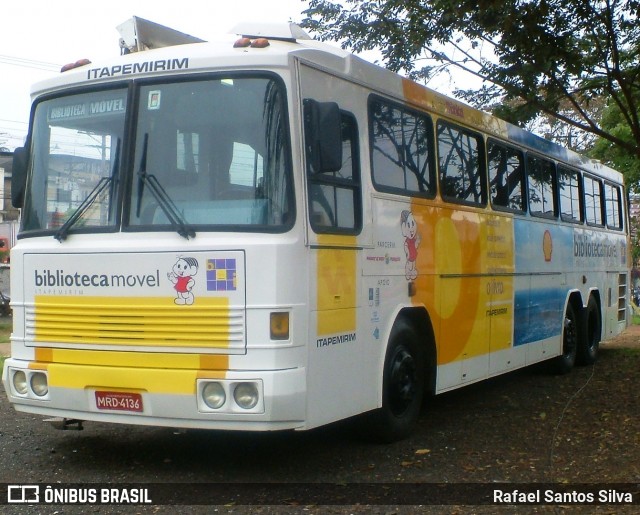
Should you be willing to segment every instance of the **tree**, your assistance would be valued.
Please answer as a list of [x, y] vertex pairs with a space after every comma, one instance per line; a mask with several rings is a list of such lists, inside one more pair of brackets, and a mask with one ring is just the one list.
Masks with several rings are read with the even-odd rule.
[[[640, 159], [640, 0], [518, 0], [506, 3], [502, 0], [345, 0], [340, 3], [323, 0], [310, 0], [302, 25], [323, 40], [334, 40], [356, 52], [379, 49], [386, 67], [404, 73], [417, 80], [424, 80], [455, 67], [480, 79], [483, 87], [457, 91], [456, 95], [481, 108], [491, 107], [494, 114], [521, 126], [543, 113], [604, 140], [632, 159]], [[625, 129], [625, 134], [600, 120], [592, 106], [605, 97], [616, 111], [619, 122]]]
[[[640, 158], [630, 154], [610, 141], [603, 138], [598, 138], [588, 153], [590, 156], [600, 160], [606, 164], [624, 173], [628, 184], [634, 185], [636, 191], [640, 189]], [[620, 139], [632, 141], [633, 136], [630, 129], [616, 104], [612, 102], [604, 110], [601, 120], [601, 124], [603, 129], [615, 135]]]
[[[588, 154], [593, 147], [595, 142], [598, 138], [594, 134], [585, 131], [558, 119], [557, 117], [542, 112], [540, 115], [524, 124], [524, 128], [541, 136], [546, 139], [556, 142], [576, 152], [584, 154]], [[582, 109], [588, 109], [590, 118], [597, 120], [601, 120], [606, 104], [605, 100], [601, 98], [592, 100], [588, 106], [583, 106]], [[580, 116], [573, 107], [566, 101], [562, 101], [559, 106], [559, 111], [564, 117], [577, 118]]]

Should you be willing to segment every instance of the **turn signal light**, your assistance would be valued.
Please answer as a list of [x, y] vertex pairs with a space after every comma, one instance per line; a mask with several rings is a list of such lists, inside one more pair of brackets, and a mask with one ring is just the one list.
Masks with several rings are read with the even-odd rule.
[[270, 315], [270, 336], [272, 340], [289, 340], [289, 312], [272, 312]]

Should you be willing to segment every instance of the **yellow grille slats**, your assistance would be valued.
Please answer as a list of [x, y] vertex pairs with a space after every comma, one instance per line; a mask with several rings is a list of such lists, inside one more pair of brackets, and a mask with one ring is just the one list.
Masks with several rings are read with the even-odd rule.
[[176, 340], [195, 339], [205, 341], [209, 339], [237, 339], [242, 337], [242, 332], [238, 331], [236, 334], [226, 331], [211, 331], [201, 330], [200, 332], [194, 331], [190, 328], [179, 333], [174, 333], [175, 337], [168, 337], [166, 331], [158, 331], [146, 329], [134, 330], [126, 330], [123, 328], [116, 330], [90, 330], [82, 327], [81, 336], [79, 334], [80, 330], [72, 330], [73, 328], [56, 327], [52, 328], [40, 327], [37, 329], [34, 328], [33, 332], [40, 340], [39, 335], [46, 334], [50, 336], [61, 335], [69, 335], [79, 339], [86, 337], [99, 337], [103, 338], [118, 337], [144, 339], [160, 339], [176, 341]]
[[[108, 317], [114, 319], [156, 318], [160, 319], [176, 315], [176, 313], [170, 311], [163, 313], [139, 310], [135, 310], [134, 313], [103, 311], [77, 309], [73, 310], [38, 310], [37, 314], [39, 318], [43, 319], [47, 317], [64, 318], [81, 317], [89, 320], [92, 316], [101, 319]], [[197, 323], [203, 319], [215, 318], [242, 317], [242, 314], [230, 315], [228, 311], [219, 313], [213, 312], [204, 312], [178, 316], [182, 320], [191, 320]]]
[[[134, 328], [150, 326], [171, 330], [187, 326], [189, 330], [197, 331], [202, 330], [209, 330], [219, 328], [226, 330], [231, 327], [242, 328], [243, 322], [241, 317], [226, 321], [218, 319], [212, 319], [205, 321], [201, 319], [167, 319], [163, 317], [84, 317], [80, 318], [76, 316], [70, 317], [48, 317], [37, 315], [37, 324], [39, 328], [63, 326], [69, 328], [89, 328], [109, 330], [111, 328], [119, 329], [123, 328], [135, 330]], [[31, 324], [27, 320], [27, 326], [35, 326], [35, 317]]]
[[180, 306], [172, 303], [173, 299], [138, 297], [134, 298], [96, 297], [69, 298], [45, 296], [36, 296], [35, 304], [26, 307], [26, 337], [53, 347], [59, 344], [93, 347], [97, 345], [200, 348], [233, 349], [243, 349], [245, 345], [245, 313], [243, 307], [230, 307], [228, 298], [198, 299], [198, 305]]

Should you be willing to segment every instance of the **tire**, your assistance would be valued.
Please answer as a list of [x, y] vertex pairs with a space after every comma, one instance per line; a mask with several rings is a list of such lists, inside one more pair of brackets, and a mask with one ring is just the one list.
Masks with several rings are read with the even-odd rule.
[[578, 345], [577, 362], [580, 365], [592, 365], [597, 359], [601, 336], [601, 317], [597, 301], [592, 296], [589, 300], [585, 313], [584, 321], [582, 325], [582, 334]]
[[363, 434], [367, 439], [382, 443], [389, 443], [403, 439], [410, 435], [418, 421], [423, 399], [425, 387], [425, 367], [423, 354], [416, 334], [412, 326], [403, 321], [398, 321], [392, 330], [385, 358], [383, 373], [382, 407], [370, 414], [367, 426], [363, 427], [367, 434]]
[[562, 344], [562, 354], [552, 360], [552, 371], [556, 374], [565, 374], [571, 371], [576, 361], [578, 347], [580, 328], [580, 320], [573, 305], [569, 302], [567, 305], [564, 318]]

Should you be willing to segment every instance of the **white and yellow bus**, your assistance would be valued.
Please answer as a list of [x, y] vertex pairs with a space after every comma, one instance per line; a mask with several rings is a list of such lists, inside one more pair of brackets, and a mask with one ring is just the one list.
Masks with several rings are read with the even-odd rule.
[[123, 55], [106, 62], [80, 61], [34, 88], [29, 137], [24, 148], [16, 151], [12, 189], [13, 204], [22, 208], [21, 231], [11, 256], [13, 321], [11, 357], [4, 362], [3, 384], [14, 409], [64, 421], [89, 421], [232, 430], [305, 430], [364, 413], [367, 431], [387, 442], [410, 434], [426, 397], [546, 360], [560, 373], [595, 361], [600, 342], [626, 329], [629, 273], [626, 197], [621, 174], [331, 46], [311, 40], [296, 25], [240, 28], [241, 39], [209, 43], [198, 41], [141, 51], [122, 38]]

